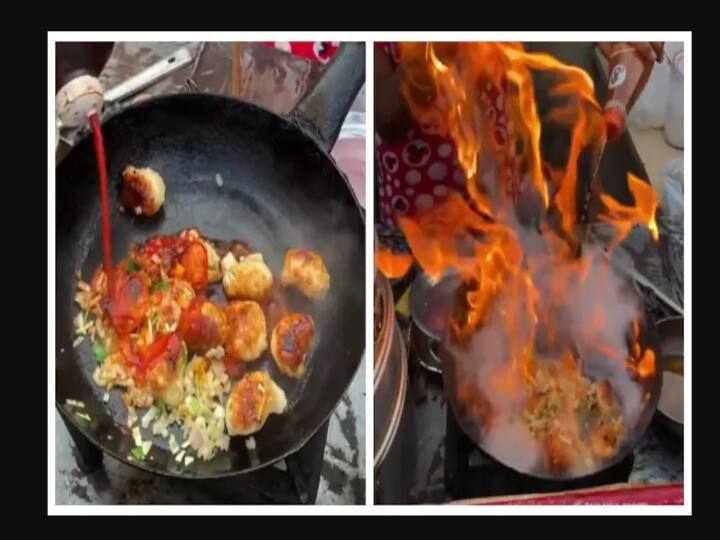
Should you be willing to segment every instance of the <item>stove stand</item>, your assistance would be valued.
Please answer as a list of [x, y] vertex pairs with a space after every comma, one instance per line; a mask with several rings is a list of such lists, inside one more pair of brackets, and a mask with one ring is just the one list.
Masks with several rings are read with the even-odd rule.
[[317, 496], [324, 459], [324, 450], [326, 445], [329, 423], [327, 421], [301, 449], [275, 464], [253, 472], [223, 479], [200, 481], [197, 488], [215, 499], [220, 503], [237, 504], [314, 504]]
[[[222, 479], [192, 480], [167, 479], [178, 489], [195, 490], [211, 498], [214, 503], [221, 504], [314, 504], [317, 496], [324, 459], [324, 454], [328, 433], [329, 422], [326, 422], [298, 451], [282, 460], [259, 470]], [[103, 452], [94, 445], [70, 422], [60, 415], [74, 443], [74, 456], [78, 469], [87, 474], [96, 474], [103, 466]]]
[[73, 442], [74, 447], [73, 456], [79, 469], [86, 474], [90, 474], [94, 473], [100, 469], [103, 463], [103, 452], [88, 439], [72, 422], [68, 421], [61, 412], [60, 417], [69, 433]]

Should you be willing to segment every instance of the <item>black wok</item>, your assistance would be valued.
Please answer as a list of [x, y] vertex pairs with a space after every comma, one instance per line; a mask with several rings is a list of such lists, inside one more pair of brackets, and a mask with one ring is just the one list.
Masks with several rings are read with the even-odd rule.
[[[127, 255], [131, 242], [141, 242], [156, 234], [172, 234], [194, 225], [208, 238], [245, 241], [262, 254], [275, 275], [279, 275], [286, 249], [302, 245], [322, 254], [331, 275], [331, 289], [322, 303], [291, 296], [290, 307], [312, 314], [316, 324], [316, 341], [305, 378], [299, 383], [280, 374], [268, 353], [248, 367], [267, 370], [288, 396], [288, 411], [283, 416], [271, 415], [263, 429], [255, 435], [256, 451], [247, 450], [244, 437], [233, 437], [229, 450], [206, 462], [197, 459], [188, 469], [175, 462], [163, 439], [154, 439], [153, 459], [130, 464], [155, 473], [186, 478], [224, 477], [257, 469], [297, 451], [327, 420], [351, 382], [364, 354], [365, 277], [364, 216], [346, 176], [337, 168], [329, 152], [337, 139], [343, 119], [364, 82], [364, 44], [344, 44], [317, 84], [287, 118], [247, 103], [225, 97], [206, 95], [177, 95], [158, 98], [130, 107], [103, 124], [110, 183], [114, 262]], [[57, 168], [56, 232], [56, 405], [63, 417], [96, 446], [126, 463], [134, 443], [126, 425], [126, 410], [115, 390], [108, 403], [103, 402], [104, 390], [93, 383], [92, 374], [97, 365], [87, 342], [73, 349], [75, 305], [76, 270], [87, 279], [102, 262], [100, 211], [96, 163], [91, 140], [85, 138]], [[152, 167], [164, 177], [168, 189], [163, 210], [151, 219], [118, 213], [120, 172], [127, 164]], [[89, 422], [76, 416], [66, 399], [83, 401]], [[222, 177], [222, 186], [215, 182], [218, 174]]]
[[[633, 450], [644, 434], [650, 423], [656, 410], [662, 384], [662, 369], [655, 369], [655, 375], [638, 381], [643, 396], [650, 396], [643, 403], [633, 425], [625, 425], [625, 436], [616, 453], [610, 458], [601, 462], [596, 462], [594, 470], [581, 473], [553, 471], [547, 468], [544, 463], [537, 463], [527, 468], [519, 467], [512, 457], [489, 447], [486, 441], [483, 419], [470, 407], [464, 406], [458, 398], [459, 391], [466, 379], [462, 373], [462, 368], [458, 359], [467, 343], [458, 343], [448, 324], [443, 334], [440, 350], [444, 390], [455, 417], [462, 429], [480, 449], [495, 460], [519, 473], [538, 478], [553, 480], [574, 480], [594, 476], [620, 462]], [[657, 340], [654, 323], [645, 309], [640, 324], [639, 341], [643, 349], [649, 347], [657, 352]], [[445, 292], [447, 301], [454, 306], [455, 316], [460, 315], [464, 312], [466, 295], [462, 284], [457, 284], [451, 292]], [[628, 284], [628, 294], [636, 294], [636, 288]], [[623, 396], [615, 388], [618, 399], [622, 402]], [[628, 329], [628, 343], [630, 343], [630, 329]], [[440, 283], [448, 284], [449, 278]], [[477, 362], [482, 362], [483, 358], [476, 358]], [[477, 399], [483, 399], [479, 394]]]

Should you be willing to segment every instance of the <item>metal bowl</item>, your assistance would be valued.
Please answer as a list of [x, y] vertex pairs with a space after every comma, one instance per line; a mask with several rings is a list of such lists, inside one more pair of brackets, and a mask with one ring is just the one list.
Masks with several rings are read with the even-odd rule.
[[436, 283], [432, 283], [425, 273], [419, 273], [410, 290], [409, 304], [412, 323], [410, 329], [410, 336], [413, 349], [418, 356], [419, 362], [424, 368], [432, 372], [442, 373], [442, 363], [439, 356], [439, 349], [441, 340], [453, 310], [454, 294], [462, 279], [456, 275], [445, 277]]
[[410, 499], [410, 494], [415, 472], [416, 463], [417, 441], [415, 433], [415, 422], [409, 399], [407, 353], [404, 339], [395, 318], [393, 295], [389, 281], [380, 274], [376, 279], [376, 302], [379, 302], [379, 329], [375, 344], [374, 379], [374, 442], [375, 501], [380, 504], [407, 504]]
[[672, 433], [679, 436], [683, 436], [684, 430], [683, 418], [679, 418], [676, 412], [670, 411], [668, 405], [669, 399], [668, 392], [680, 393], [680, 396], [671, 396], [677, 399], [683, 399], [683, 385], [671, 383], [672, 377], [668, 376], [668, 372], [676, 374], [678, 370], [683, 368], [684, 360], [684, 319], [680, 317], [671, 317], [660, 321], [655, 325], [658, 336], [658, 364], [666, 374], [658, 405], [656, 419]]

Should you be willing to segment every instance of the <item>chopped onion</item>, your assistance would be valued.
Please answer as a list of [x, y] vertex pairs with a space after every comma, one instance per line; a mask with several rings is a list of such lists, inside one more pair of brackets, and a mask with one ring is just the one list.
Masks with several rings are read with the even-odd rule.
[[155, 407], [151, 407], [148, 411], [143, 417], [141, 421], [141, 424], [144, 429], [148, 428], [148, 427], [157, 414], [157, 410]]
[[186, 440], [182, 443], [181, 448], [186, 449], [189, 445], [190, 447], [190, 441], [188, 440]]
[[222, 450], [227, 450], [229, 446], [230, 439], [229, 436], [223, 433], [218, 439], [217, 443], [217, 447], [221, 449]]
[[220, 187], [222, 187], [223, 183], [223, 180], [220, 174], [218, 173], [216, 173], [215, 178], [216, 184]]
[[256, 449], [256, 442], [253, 436], [249, 436], [245, 441], [245, 445], [248, 450], [251, 451]]
[[184, 462], [185, 466], [189, 466], [192, 462], [193, 464], [194, 458], [191, 456], [186, 456], [184, 460]]
[[223, 346], [218, 346], [209, 350], [205, 353], [205, 357], [211, 360], [222, 360], [225, 355], [225, 351]]
[[80, 413], [76, 412], [75, 414], [76, 416], [89, 422], [91, 421], [91, 417], [88, 414], [84, 413]]
[[174, 455], [178, 453], [180, 449], [177, 442], [175, 437], [174, 434], [171, 434], [169, 440], [169, 448], [172, 454]]
[[175, 461], [179, 463], [183, 461], [182, 460], [185, 454], [185, 450], [182, 450], [176, 455], [175, 460]]
[[194, 427], [190, 433], [189, 440], [193, 448], [198, 449], [202, 446], [205, 441], [203, 430], [196, 427]]
[[197, 415], [200, 411], [200, 403], [198, 399], [194, 396], [190, 396], [188, 400], [188, 406], [190, 410], [193, 415]]
[[103, 396], [103, 401], [107, 403], [109, 401], [110, 397], [110, 396], [109, 392], [105, 392]]
[[135, 426], [132, 430], [132, 435], [136, 446], [141, 446], [143, 442], [139, 427]]
[[143, 452], [147, 457], [147, 455], [150, 451], [153, 445], [152, 441], [143, 441], [141, 447], [143, 451]]
[[78, 336], [73, 342], [73, 348], [77, 348], [83, 341], [84, 340], [84, 336], [80, 335], [82, 336]]
[[84, 326], [85, 324], [83, 314], [83, 312], [79, 312], [76, 316], [73, 321], [76, 328], [76, 332], [79, 333]]
[[66, 399], [66, 404], [70, 406], [78, 407], [79, 408], [85, 408], [85, 406], [84, 402], [72, 399]]
[[163, 416], [154, 422], [152, 429], [153, 434], [161, 434], [167, 431], [167, 427], [169, 424], [167, 417]]

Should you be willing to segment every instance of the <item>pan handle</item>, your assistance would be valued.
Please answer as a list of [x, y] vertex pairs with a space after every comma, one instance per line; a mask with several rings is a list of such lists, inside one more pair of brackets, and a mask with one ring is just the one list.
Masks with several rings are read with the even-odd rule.
[[318, 82], [302, 99], [290, 113], [290, 119], [310, 134], [323, 149], [329, 152], [337, 140], [344, 120], [356, 96], [365, 82], [365, 43], [348, 42], [341, 45]]

